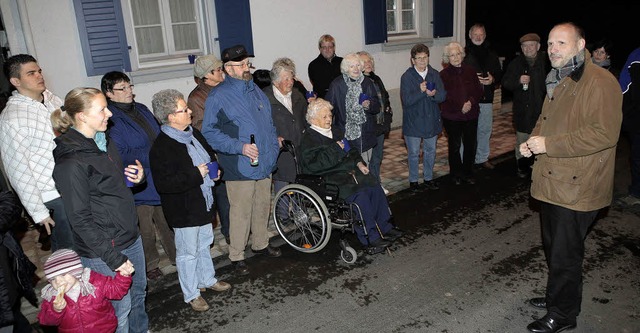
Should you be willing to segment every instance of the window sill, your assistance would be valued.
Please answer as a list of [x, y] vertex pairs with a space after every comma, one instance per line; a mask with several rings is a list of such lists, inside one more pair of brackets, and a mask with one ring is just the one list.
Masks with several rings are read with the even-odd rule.
[[193, 64], [180, 64], [176, 65], [173, 65], [139, 69], [130, 73], [129, 73], [132, 80], [135, 84], [152, 82], [185, 77], [189, 77], [193, 76]]
[[382, 50], [387, 51], [410, 50], [415, 44], [422, 43], [428, 46], [433, 46], [433, 38], [413, 37], [404, 38], [396, 37], [398, 38], [388, 40], [386, 43], [382, 44]]

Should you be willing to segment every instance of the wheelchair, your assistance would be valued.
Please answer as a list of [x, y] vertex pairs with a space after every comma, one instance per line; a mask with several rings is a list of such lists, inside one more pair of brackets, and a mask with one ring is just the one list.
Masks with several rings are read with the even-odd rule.
[[314, 253], [323, 249], [329, 241], [333, 229], [340, 231], [341, 237], [339, 243], [341, 248], [340, 257], [346, 263], [351, 264], [355, 263], [358, 257], [356, 250], [350, 246], [346, 238], [347, 231], [353, 233], [357, 227], [363, 228], [366, 236], [366, 229], [362, 220], [359, 206], [354, 203], [348, 203], [339, 197], [339, 187], [331, 184], [326, 184], [322, 176], [301, 174], [293, 143], [285, 139], [280, 153], [291, 153], [295, 162], [297, 174], [295, 183], [287, 185], [275, 194], [272, 214], [276, 229], [284, 241], [296, 250], [305, 253]]

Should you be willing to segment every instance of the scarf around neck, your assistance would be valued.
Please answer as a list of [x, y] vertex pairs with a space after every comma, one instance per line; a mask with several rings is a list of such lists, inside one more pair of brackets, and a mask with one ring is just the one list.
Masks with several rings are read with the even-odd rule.
[[547, 92], [548, 97], [551, 98], [553, 97], [553, 92], [555, 88], [559, 83], [563, 79], [572, 73], [576, 69], [584, 64], [585, 56], [584, 50], [579, 52], [569, 61], [563, 67], [558, 69], [554, 68], [549, 72], [545, 81]]
[[358, 78], [354, 80], [349, 77], [348, 74], [343, 74], [343, 78], [347, 86], [347, 91], [345, 101], [346, 118], [345, 131], [345, 137], [349, 140], [354, 140], [361, 137], [362, 132], [361, 129], [361, 125], [366, 122], [366, 117], [363, 106], [359, 102], [359, 97], [362, 92], [362, 83], [364, 79], [364, 75], [362, 75]]
[[[188, 153], [192, 160], [193, 165], [197, 167], [201, 164], [211, 162], [211, 158], [203, 146], [193, 135], [193, 128], [190, 126], [184, 131], [179, 130], [168, 125], [161, 125], [161, 131], [178, 142], [186, 145]], [[207, 211], [210, 211], [214, 200], [211, 189], [215, 184], [208, 175], [204, 175], [203, 182], [200, 186], [206, 205]]]
[[[95, 287], [90, 282], [91, 269], [85, 267], [82, 272], [81, 276], [78, 280], [77, 284], [64, 294], [66, 295], [77, 303], [77, 301], [80, 295], [85, 296], [91, 295], [95, 298]], [[41, 296], [43, 300], [51, 301], [55, 298], [58, 292], [49, 282], [41, 291]]]
[[331, 128], [326, 129], [316, 125], [311, 124], [313, 125], [310, 125], [310, 128], [316, 131], [322, 135], [326, 137], [331, 139], [333, 138], [333, 134], [332, 133]]

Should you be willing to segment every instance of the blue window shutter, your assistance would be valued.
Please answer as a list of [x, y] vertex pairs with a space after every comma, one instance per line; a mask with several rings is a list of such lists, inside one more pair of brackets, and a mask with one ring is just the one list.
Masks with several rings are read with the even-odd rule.
[[433, 38], [445, 37], [449, 37], [453, 36], [453, 0], [433, 0]]
[[215, 7], [219, 38], [220, 51], [232, 46], [239, 44], [243, 44], [250, 54], [254, 54], [252, 36], [251, 17], [249, 0], [215, 0]]
[[363, 0], [365, 43], [367, 45], [371, 44], [384, 43], [387, 41], [387, 32], [386, 9], [386, 0]]
[[131, 67], [121, 7], [119, 0], [74, 0], [74, 5], [87, 74], [89, 76], [102, 75], [110, 71], [122, 71], [127, 72], [131, 71]]

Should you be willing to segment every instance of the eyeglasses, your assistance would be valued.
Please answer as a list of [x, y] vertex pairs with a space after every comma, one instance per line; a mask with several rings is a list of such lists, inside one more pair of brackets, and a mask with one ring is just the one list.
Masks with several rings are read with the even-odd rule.
[[428, 60], [428, 57], [416, 57], [413, 59], [420, 61], [424, 61]]
[[447, 55], [451, 58], [462, 56], [462, 53], [456, 53], [452, 54]]
[[173, 112], [177, 114], [181, 113], [185, 113], [188, 112], [189, 108], [187, 107], [181, 110], [177, 110]]
[[231, 64], [229, 63], [224, 65], [226, 65], [236, 67], [242, 67], [246, 66], [246, 67], [250, 68], [252, 67], [252, 63], [250, 62], [243, 62], [245, 63], [237, 64]]
[[122, 87], [123, 88], [113, 88], [110, 90], [117, 91], [121, 91], [125, 92], [126, 91], [132, 91], [134, 86], [132, 83], [131, 85]]

